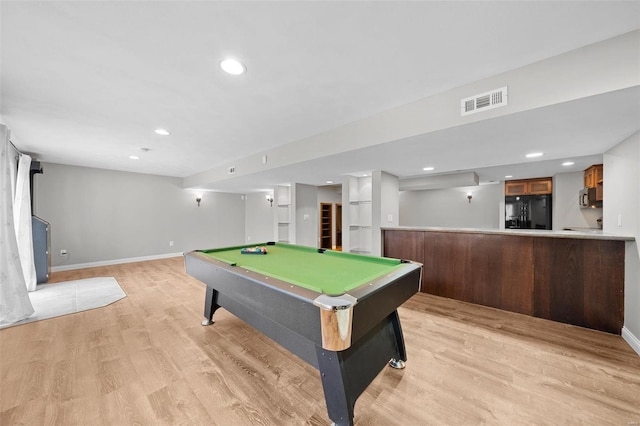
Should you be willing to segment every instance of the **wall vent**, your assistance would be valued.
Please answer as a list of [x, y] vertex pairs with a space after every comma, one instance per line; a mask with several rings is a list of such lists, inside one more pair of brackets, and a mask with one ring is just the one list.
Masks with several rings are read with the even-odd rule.
[[228, 168], [228, 174], [235, 174], [235, 166], [232, 166]]
[[461, 100], [461, 115], [463, 116], [492, 109], [508, 105], [508, 99], [507, 86], [501, 88], [475, 95]]

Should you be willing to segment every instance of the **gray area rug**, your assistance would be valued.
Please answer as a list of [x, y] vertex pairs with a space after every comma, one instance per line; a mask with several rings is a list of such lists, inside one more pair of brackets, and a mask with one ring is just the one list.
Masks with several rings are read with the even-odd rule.
[[21, 321], [9, 324], [0, 324], [0, 329], [28, 323], [106, 306], [125, 297], [126, 293], [122, 289], [114, 277], [98, 277], [50, 284], [39, 284], [35, 292], [30, 292], [29, 296], [35, 312], [31, 317]]

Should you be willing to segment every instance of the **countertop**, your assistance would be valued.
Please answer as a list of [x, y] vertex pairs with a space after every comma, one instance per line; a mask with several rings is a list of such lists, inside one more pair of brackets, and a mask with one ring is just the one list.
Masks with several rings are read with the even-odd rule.
[[471, 233], [507, 235], [542, 237], [561, 238], [593, 239], [608, 240], [635, 241], [635, 236], [621, 235], [603, 232], [602, 230], [589, 228], [571, 228], [571, 230], [556, 231], [548, 230], [509, 229], [460, 228], [436, 227], [421, 227], [399, 226], [397, 227], [382, 227], [381, 230], [408, 230], [421, 231], [444, 232]]

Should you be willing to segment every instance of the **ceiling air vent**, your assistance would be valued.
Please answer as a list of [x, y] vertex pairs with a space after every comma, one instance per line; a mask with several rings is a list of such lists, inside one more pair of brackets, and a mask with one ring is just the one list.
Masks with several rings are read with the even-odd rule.
[[499, 107], [504, 106], [508, 104], [507, 88], [506, 86], [501, 88], [469, 97], [461, 100], [461, 115], [463, 116]]

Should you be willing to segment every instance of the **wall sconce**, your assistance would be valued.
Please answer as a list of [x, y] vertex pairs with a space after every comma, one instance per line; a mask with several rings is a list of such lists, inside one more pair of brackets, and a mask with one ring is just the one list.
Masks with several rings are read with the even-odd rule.
[[470, 192], [468, 192], [467, 195], [468, 202], [470, 203], [472, 199], [472, 193]]
[[199, 208], [200, 204], [200, 203], [202, 199], [202, 195], [198, 194], [197, 196], [196, 194], [196, 201]]
[[270, 194], [266, 194], [266, 199], [270, 204], [271, 208], [273, 205], [273, 203], [274, 199], [272, 195]]

